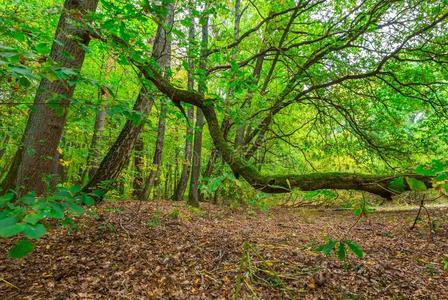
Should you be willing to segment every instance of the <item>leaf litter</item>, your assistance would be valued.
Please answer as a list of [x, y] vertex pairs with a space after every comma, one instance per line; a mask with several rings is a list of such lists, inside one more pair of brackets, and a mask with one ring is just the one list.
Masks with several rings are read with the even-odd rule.
[[34, 252], [20, 261], [7, 258], [7, 252], [15, 240], [3, 241], [0, 250], [0, 299], [379, 299], [448, 299], [448, 270], [444, 269], [443, 261], [448, 257], [448, 216], [446, 208], [430, 210], [438, 225], [432, 240], [428, 237], [428, 226], [423, 219], [412, 232], [408, 230], [415, 217], [415, 211], [372, 213], [367, 220], [358, 223], [350, 232], [350, 238], [361, 246], [365, 254], [361, 260], [350, 254], [343, 263], [334, 257], [326, 257], [315, 251], [327, 235], [338, 236], [351, 226], [355, 218], [350, 212], [279, 207], [271, 209], [268, 213], [249, 214], [243, 210], [202, 204], [202, 210], [191, 209], [182, 203], [165, 201], [148, 202], [127, 201], [105, 204], [91, 210], [79, 220], [78, 231], [57, 227], [35, 244]]

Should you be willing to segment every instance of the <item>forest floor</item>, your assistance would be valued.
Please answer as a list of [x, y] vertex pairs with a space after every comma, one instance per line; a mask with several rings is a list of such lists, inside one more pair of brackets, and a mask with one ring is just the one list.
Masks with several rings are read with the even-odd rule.
[[[2, 242], [0, 249], [0, 299], [260, 299], [448, 299], [448, 270], [444, 269], [444, 262], [448, 257], [448, 209], [436, 208], [430, 210], [435, 232], [431, 241], [425, 215], [413, 231], [409, 231], [417, 211], [395, 212], [374, 212], [351, 228], [356, 219], [352, 212], [281, 207], [272, 208], [267, 212], [227, 208], [203, 204], [201, 210], [187, 208], [184, 204], [166, 201], [148, 202], [127, 201], [107, 204], [91, 209], [80, 221], [78, 231], [56, 228], [36, 243], [34, 252], [23, 260], [14, 260], [6, 257], [6, 251], [14, 241]], [[344, 263], [333, 257], [325, 257], [313, 249], [323, 243], [326, 235], [354, 240], [363, 248], [365, 257], [360, 259], [350, 255]]]

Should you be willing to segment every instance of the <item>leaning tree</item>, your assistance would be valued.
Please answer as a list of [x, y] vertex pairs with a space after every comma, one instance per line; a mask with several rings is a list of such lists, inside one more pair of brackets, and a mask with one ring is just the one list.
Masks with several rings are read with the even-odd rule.
[[[125, 40], [116, 35], [99, 31], [94, 33], [118, 52], [125, 55], [156, 88], [175, 103], [188, 103], [200, 108], [205, 117], [214, 145], [235, 174], [239, 174], [257, 189], [271, 193], [288, 192], [295, 187], [305, 191], [320, 189], [351, 189], [367, 191], [387, 198], [393, 194], [389, 184], [396, 178], [407, 174], [368, 175], [349, 172], [318, 172], [298, 174], [269, 174], [254, 168], [250, 160], [269, 136], [282, 140], [286, 134], [275, 134], [272, 127], [279, 115], [286, 111], [298, 118], [295, 123], [299, 128], [305, 120], [305, 111], [314, 110], [318, 118], [333, 120], [346, 130], [361, 144], [388, 164], [387, 155], [404, 149], [399, 132], [399, 126], [390, 111], [407, 109], [416, 103], [436, 116], [446, 117], [446, 83], [447, 46], [446, 40], [448, 8], [443, 1], [331, 1], [286, 1], [280, 5], [249, 1], [242, 11], [249, 11], [242, 19], [241, 32], [237, 39], [227, 44], [219, 38], [222, 33], [218, 27], [212, 36], [217, 37], [207, 51], [208, 65], [196, 70], [199, 78], [207, 77], [216, 86], [203, 93], [180, 88], [178, 83], [166, 79], [152, 59], [137, 47], [138, 42]], [[222, 84], [229, 84], [230, 79], [235, 90], [244, 89], [244, 93], [231, 93], [232, 98], [222, 101]], [[237, 148], [232, 146], [229, 137], [232, 130], [239, 133]], [[223, 122], [220, 122], [223, 102], [230, 106]], [[212, 14], [223, 8], [203, 10], [197, 13]], [[377, 128], [368, 127], [372, 118], [377, 118]], [[431, 178], [419, 176], [427, 185], [431, 185]], [[229, 73], [239, 75], [231, 81]], [[396, 130], [396, 140], [401, 143], [394, 143], [394, 127]], [[389, 140], [381, 139], [382, 135], [389, 135]], [[226, 22], [216, 14], [218, 21]], [[389, 94], [380, 93], [387, 90]]]

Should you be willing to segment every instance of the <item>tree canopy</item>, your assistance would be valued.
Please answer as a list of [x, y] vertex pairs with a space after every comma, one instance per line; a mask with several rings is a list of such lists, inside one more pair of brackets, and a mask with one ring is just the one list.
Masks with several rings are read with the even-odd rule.
[[[201, 113], [206, 121], [204, 140], [193, 152], [193, 171], [203, 172], [199, 183], [204, 186], [230, 170], [237, 178], [242, 177], [253, 187], [266, 192], [289, 192], [296, 187], [304, 191], [323, 189], [357, 189], [388, 197], [399, 191], [390, 186], [400, 178], [414, 177], [429, 186], [434, 183], [433, 174], [413, 175], [416, 167], [434, 161], [443, 161], [447, 148], [446, 119], [447, 91], [447, 6], [445, 1], [282, 1], [271, 3], [260, 1], [213, 2], [179, 1], [146, 2], [86, 1], [82, 3], [66, 0], [58, 22], [62, 6], [48, 1], [29, 1], [25, 6], [7, 0], [1, 16], [1, 92], [3, 189], [42, 193], [58, 184], [82, 184], [85, 191], [91, 191], [108, 183], [121, 186], [119, 193], [130, 193], [133, 188], [131, 179], [156, 169], [147, 185], [152, 186], [164, 181], [166, 194], [173, 193], [185, 149], [184, 133], [179, 130], [194, 125], [194, 132], [187, 133], [187, 140], [202, 141]], [[193, 106], [198, 108], [196, 122], [184, 112]], [[129, 162], [132, 153], [143, 158], [143, 166]], [[140, 154], [132, 150], [137, 141], [144, 141]], [[152, 166], [144, 152], [155, 152]], [[213, 169], [213, 164], [220, 164], [219, 157], [224, 161], [223, 168]], [[162, 53], [169, 56], [169, 64], [160, 60]], [[153, 102], [160, 116], [150, 113]], [[194, 155], [203, 147], [204, 155]], [[411, 188], [406, 180], [402, 189]], [[193, 190], [199, 189], [197, 178]]]

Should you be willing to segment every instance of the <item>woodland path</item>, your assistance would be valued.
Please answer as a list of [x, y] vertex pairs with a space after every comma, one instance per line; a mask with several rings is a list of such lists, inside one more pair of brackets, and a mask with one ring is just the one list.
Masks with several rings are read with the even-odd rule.
[[[267, 213], [202, 205], [202, 211], [189, 209], [182, 203], [162, 201], [146, 202], [127, 201], [105, 204], [98, 208], [91, 208], [87, 216], [82, 218], [78, 231], [70, 232], [59, 228], [36, 243], [36, 250], [23, 260], [13, 260], [6, 257], [6, 251], [13, 241], [1, 242], [0, 251], [0, 299], [230, 299], [349, 299], [448, 299], [448, 270], [443, 269], [442, 259], [448, 256], [448, 210], [444, 208], [431, 209], [432, 218], [437, 224], [433, 241], [428, 242], [428, 227], [424, 218], [412, 232], [408, 231], [416, 212], [375, 212], [365, 221], [359, 222], [350, 232], [346, 232], [356, 219], [351, 212], [320, 211], [307, 209], [275, 208]], [[358, 259], [351, 254], [345, 264], [332, 257], [326, 257], [312, 250], [329, 234], [334, 238], [345, 234], [363, 248], [366, 257]], [[243, 251], [244, 242], [249, 251]], [[241, 289], [236, 292], [239, 280]]]

